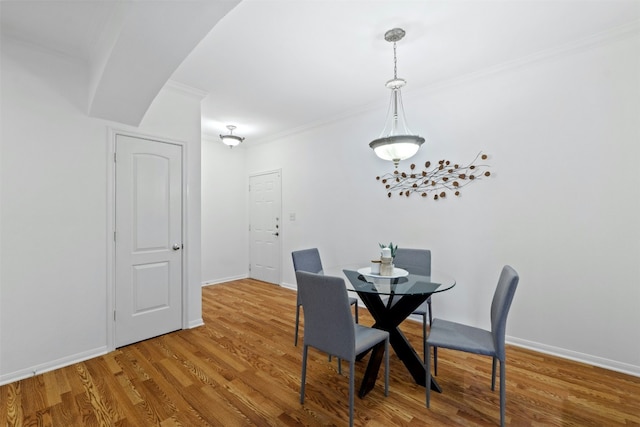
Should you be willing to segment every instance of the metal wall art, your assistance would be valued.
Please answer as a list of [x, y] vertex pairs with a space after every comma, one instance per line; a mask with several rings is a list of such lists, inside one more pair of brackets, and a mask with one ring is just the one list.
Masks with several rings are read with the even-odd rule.
[[400, 196], [409, 197], [412, 193], [416, 193], [425, 198], [431, 196], [436, 200], [446, 198], [449, 193], [459, 197], [462, 188], [474, 182], [490, 176], [489, 166], [482, 161], [489, 159], [487, 155], [480, 152], [473, 161], [466, 165], [453, 164], [448, 160], [440, 160], [437, 165], [433, 165], [428, 161], [424, 164], [425, 169], [417, 172], [415, 163], [410, 165], [411, 172], [402, 172], [396, 169], [393, 173], [389, 173], [376, 177], [386, 188], [389, 199], [395, 192]]

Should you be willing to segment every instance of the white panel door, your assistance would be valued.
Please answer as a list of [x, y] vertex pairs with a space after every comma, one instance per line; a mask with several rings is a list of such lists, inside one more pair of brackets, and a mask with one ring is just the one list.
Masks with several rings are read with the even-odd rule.
[[269, 173], [251, 176], [249, 188], [250, 194], [250, 277], [259, 280], [271, 283], [279, 284], [280, 280], [281, 247], [280, 243], [281, 227], [281, 187], [280, 172]]
[[116, 139], [116, 159], [115, 266], [115, 343], [118, 347], [180, 329], [182, 324], [182, 146], [128, 136], [118, 135]]

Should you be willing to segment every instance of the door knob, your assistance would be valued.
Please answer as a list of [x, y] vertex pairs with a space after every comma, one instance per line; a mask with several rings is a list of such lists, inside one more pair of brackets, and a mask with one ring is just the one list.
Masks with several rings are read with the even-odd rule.
[[176, 251], [180, 249], [181, 247], [181, 245], [179, 244], [174, 244], [172, 247], [173, 250]]
[[272, 234], [275, 236], [279, 236], [279, 234], [280, 233], [276, 232]]

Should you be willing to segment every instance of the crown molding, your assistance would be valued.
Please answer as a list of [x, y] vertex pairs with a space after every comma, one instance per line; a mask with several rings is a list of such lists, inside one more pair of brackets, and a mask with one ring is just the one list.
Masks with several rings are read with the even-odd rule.
[[[616, 27], [552, 48], [543, 50], [518, 59], [497, 64], [474, 72], [444, 80], [428, 85], [418, 87], [407, 93], [403, 93], [404, 97], [409, 99], [423, 96], [428, 93], [462, 85], [472, 81], [485, 78], [532, 64], [570, 55], [640, 34], [640, 19], [623, 25]], [[282, 138], [294, 135], [370, 112], [382, 108], [378, 102], [367, 104], [357, 108], [337, 114], [293, 128], [254, 140], [251, 145], [255, 145], [272, 142]]]
[[210, 94], [205, 91], [199, 89], [179, 82], [171, 79], [170, 79], [165, 83], [164, 88], [166, 88], [201, 100]]
[[568, 56], [620, 40], [635, 36], [640, 34], [640, 19], [627, 24], [620, 26], [576, 40], [548, 49], [533, 53], [524, 57], [501, 63], [467, 74], [438, 82], [430, 85], [419, 87], [407, 97], [414, 97], [418, 95], [443, 89], [458, 86], [468, 82], [488, 77], [505, 72], [510, 71], [533, 64], [555, 59], [555, 58]]

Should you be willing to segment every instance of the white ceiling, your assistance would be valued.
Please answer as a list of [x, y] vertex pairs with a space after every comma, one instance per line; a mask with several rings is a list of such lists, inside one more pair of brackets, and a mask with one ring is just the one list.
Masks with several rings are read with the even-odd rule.
[[0, 0], [2, 33], [12, 36], [33, 44], [39, 45], [62, 54], [87, 60], [91, 54], [91, 50], [95, 46], [108, 23], [117, 6], [117, 1], [62, 1]]
[[[366, 1], [244, 0], [220, 20], [173, 74], [172, 80], [210, 93], [203, 103], [203, 132], [212, 135], [224, 132], [227, 124], [237, 125], [237, 134], [247, 137], [246, 143], [270, 140], [287, 133], [375, 107], [386, 107], [389, 93], [383, 84], [393, 76], [393, 47], [383, 37], [385, 31], [394, 27], [404, 28], [408, 35], [398, 43], [398, 75], [408, 80], [405, 95], [475, 73], [563, 49], [628, 27], [636, 31], [640, 26], [640, 0], [500, 0], [438, 0], [426, 1], [372, 0]], [[58, 1], [2, 0], [2, 32], [71, 56], [89, 60], [94, 46], [108, 24], [116, 1]]]

